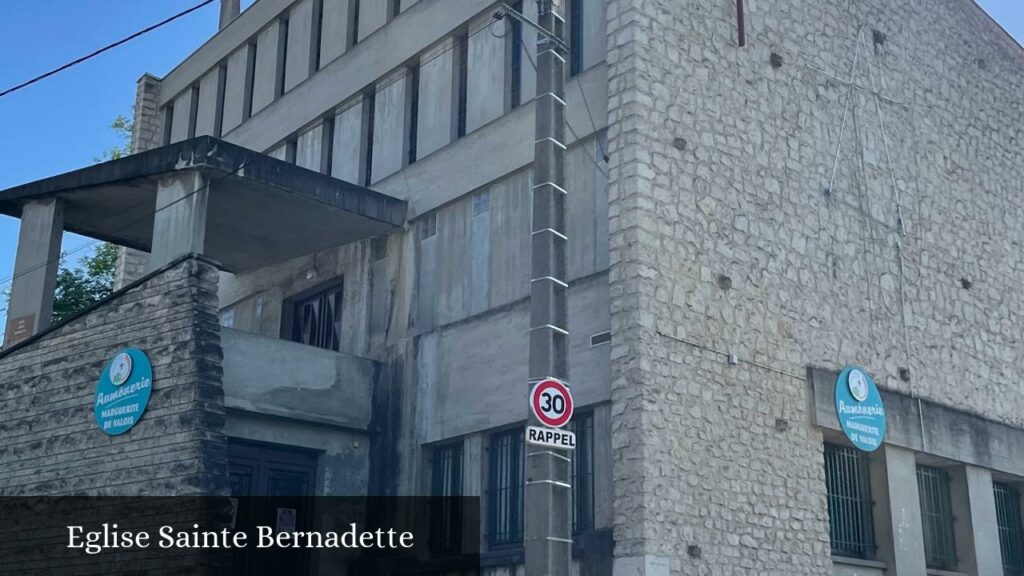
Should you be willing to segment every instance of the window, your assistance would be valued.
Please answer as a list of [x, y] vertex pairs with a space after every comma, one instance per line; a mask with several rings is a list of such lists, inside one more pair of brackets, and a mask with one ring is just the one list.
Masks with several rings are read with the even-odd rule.
[[331, 287], [294, 301], [291, 311], [291, 340], [296, 342], [329, 350], [338, 351], [341, 320], [342, 296], [342, 287], [339, 283]]
[[250, 42], [248, 46], [246, 65], [246, 73], [243, 108], [243, 120], [251, 117], [252, 111], [252, 104], [255, 82], [255, 67], [257, 48], [258, 46], [256, 42]]
[[277, 63], [276, 93], [279, 97], [285, 93], [286, 85], [285, 81], [286, 75], [288, 35], [289, 23], [288, 19], [283, 19], [279, 21], [279, 39]]
[[1006, 483], [994, 482], [994, 491], [998, 532], [1004, 572], [1004, 576], [1024, 576], [1024, 528], [1022, 524], [1021, 491]]
[[432, 237], [436, 235], [437, 228], [436, 213], [437, 212], [426, 215], [419, 225], [420, 234], [419, 235], [420, 240], [424, 240]]
[[318, 71], [321, 67], [321, 55], [323, 36], [323, 29], [324, 17], [323, 19], [324, 0], [318, 0], [314, 7], [315, 12], [314, 17], [314, 21], [313, 34], [315, 35], [312, 71]]
[[574, 535], [594, 529], [594, 421], [592, 412], [584, 415], [577, 415], [571, 425], [572, 431], [576, 434], [577, 446], [573, 456], [572, 479], [572, 530]]
[[356, 45], [359, 40], [359, 28], [360, 6], [360, 0], [351, 0], [350, 13], [350, 47]]
[[333, 169], [333, 155], [334, 129], [335, 123], [334, 116], [329, 116], [323, 120], [321, 134], [321, 155], [320, 172], [329, 176]]
[[408, 81], [409, 99], [408, 122], [408, 141], [407, 145], [408, 149], [407, 163], [412, 164], [416, 162], [417, 158], [418, 121], [419, 107], [419, 94], [420, 74], [419, 63], [409, 68]]
[[457, 80], [456, 136], [460, 138], [465, 136], [467, 127], [468, 83], [468, 35], [461, 35], [456, 40], [456, 51], [458, 71]]
[[290, 163], [295, 164], [297, 160], [297, 149], [298, 141], [296, 137], [287, 141], [285, 145], [285, 161]]
[[233, 328], [235, 324], [235, 308], [229, 308], [222, 311], [220, 315], [220, 325], [224, 327]]
[[399, 15], [401, 11], [402, 0], [391, 0], [390, 13], [388, 19], [389, 21]]
[[489, 483], [488, 506], [488, 541], [491, 546], [504, 546], [522, 543], [523, 521], [523, 428], [516, 429], [494, 434], [490, 443], [488, 483]]
[[[521, 21], [511, 16], [506, 16], [506, 22], [510, 22], [511, 30], [509, 44], [509, 94], [510, 110], [518, 107], [521, 103], [522, 67], [522, 62], [524, 45]], [[512, 4], [513, 9], [521, 14], [523, 10], [523, 2], [520, 0]]]
[[194, 138], [196, 133], [196, 129], [198, 114], [200, 91], [200, 87], [197, 83], [190, 88], [189, 119], [187, 131], [187, 138]]
[[462, 518], [459, 500], [453, 497], [462, 496], [462, 477], [463, 445], [461, 441], [434, 448], [431, 465], [431, 495], [438, 498], [432, 502], [431, 517], [432, 528], [431, 533], [431, 549], [436, 553], [457, 553], [461, 547], [461, 528]]
[[223, 118], [225, 101], [226, 87], [227, 68], [226, 64], [222, 64], [218, 67], [217, 90], [214, 125], [214, 131], [213, 135], [218, 138], [222, 137], [223, 129]]
[[873, 556], [875, 551], [873, 534], [872, 505], [868, 472], [867, 454], [851, 447], [826, 443], [824, 457], [828, 508], [830, 523], [831, 552], [836, 555], [869, 558]]
[[955, 568], [956, 563], [956, 554], [950, 488], [950, 477], [947, 471], [931, 466], [917, 465], [917, 475], [925, 550], [926, 561], [928, 568], [945, 569]]
[[375, 93], [369, 91], [364, 97], [364, 115], [366, 139], [365, 140], [365, 159], [363, 179], [364, 179], [363, 186], [369, 186], [372, 182], [372, 173], [374, 134], [375, 111]]
[[574, 76], [580, 73], [583, 69], [583, 0], [570, 0], [569, 6], [570, 30], [570, 76]]
[[174, 115], [174, 108], [172, 104], [169, 104], [164, 107], [164, 122], [162, 140], [164, 146], [170, 144], [172, 127]]

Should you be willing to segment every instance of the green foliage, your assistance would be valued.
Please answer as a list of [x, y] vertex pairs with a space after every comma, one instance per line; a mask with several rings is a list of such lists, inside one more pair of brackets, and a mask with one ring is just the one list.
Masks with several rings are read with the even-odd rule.
[[53, 323], [62, 322], [107, 297], [112, 293], [117, 257], [117, 246], [109, 243], [100, 243], [92, 254], [83, 258], [78, 266], [71, 268], [62, 267], [58, 272], [52, 318]]
[[133, 121], [127, 117], [119, 114], [112, 123], [110, 127], [118, 136], [121, 141], [121, 145], [113, 147], [105, 152], [102, 157], [97, 157], [93, 159], [97, 162], [101, 162], [118, 159], [131, 154], [130, 145], [133, 125]]

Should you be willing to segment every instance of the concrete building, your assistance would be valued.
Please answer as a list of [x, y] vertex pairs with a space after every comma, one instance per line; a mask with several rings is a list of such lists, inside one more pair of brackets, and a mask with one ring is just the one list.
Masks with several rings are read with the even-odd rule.
[[[1024, 51], [970, 0], [768, 0], [748, 3], [699, 0], [566, 0], [570, 52], [566, 93], [571, 379], [575, 401], [574, 568], [580, 575], [1018, 575], [1024, 573], [1021, 496], [1024, 486], [1024, 291], [1024, 207]], [[0, 493], [237, 494], [244, 474], [271, 476], [276, 461], [309, 471], [303, 489], [316, 494], [461, 494], [482, 496], [482, 562], [493, 575], [522, 574], [522, 437], [525, 402], [535, 32], [494, 14], [499, 5], [485, 0], [260, 0], [238, 15], [226, 9], [220, 31], [166, 76], [139, 79], [131, 157], [0, 192], [0, 212], [23, 218], [5, 349], [0, 355], [0, 401], [24, 403], [19, 416], [1, 424]], [[47, 327], [62, 228], [124, 245], [114, 299], [61, 326]], [[113, 440], [94, 430], [90, 401], [97, 372], [118, 347], [146, 347], [154, 359], [154, 405], [134, 430]], [[865, 367], [882, 389], [889, 426], [884, 445], [872, 453], [855, 450], [840, 430], [833, 397], [839, 371], [853, 364]], [[115, 464], [73, 475], [53, 444], [98, 456], [111, 450], [136, 451], [145, 460], [128, 475]], [[159, 439], [178, 434], [177, 457]], [[512, 3], [530, 17], [537, 7], [528, 1]]]

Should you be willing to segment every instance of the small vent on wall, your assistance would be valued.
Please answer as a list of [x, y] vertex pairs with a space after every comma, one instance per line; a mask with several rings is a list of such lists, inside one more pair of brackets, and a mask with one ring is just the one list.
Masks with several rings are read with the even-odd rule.
[[590, 344], [592, 347], [611, 342], [611, 335], [610, 331], [606, 331], [593, 334], [590, 339]]

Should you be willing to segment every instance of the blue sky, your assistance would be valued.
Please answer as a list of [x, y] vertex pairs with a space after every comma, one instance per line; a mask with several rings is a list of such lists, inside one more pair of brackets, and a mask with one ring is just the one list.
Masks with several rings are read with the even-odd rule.
[[[134, 99], [136, 81], [145, 71], [162, 77], [213, 34], [217, 29], [218, 7], [217, 1], [160, 29], [41, 82], [0, 99], [0, 127], [5, 137], [0, 138], [0, 190], [88, 165], [105, 150], [120, 143], [109, 125], [118, 114], [130, 115]], [[4, 6], [5, 17], [0, 20], [0, 91], [132, 33], [198, 3], [198, 0], [35, 0], [31, 2], [11, 2]], [[1020, 42], [1024, 43], [1024, 3], [1020, 0], [978, 0], [980, 4]], [[19, 220], [0, 215], [0, 290], [13, 272]], [[72, 251], [91, 241], [68, 233], [64, 239], [63, 250]], [[72, 255], [72, 261], [89, 252], [88, 248]], [[0, 331], [5, 315], [0, 311]]]

